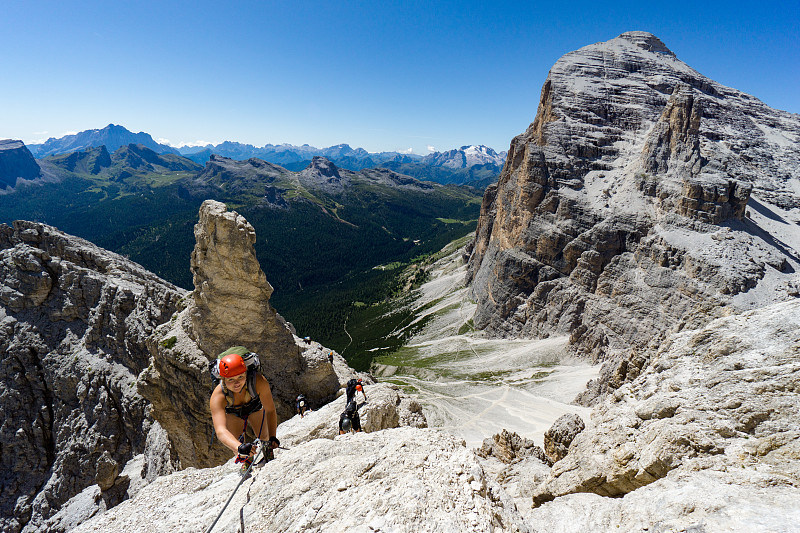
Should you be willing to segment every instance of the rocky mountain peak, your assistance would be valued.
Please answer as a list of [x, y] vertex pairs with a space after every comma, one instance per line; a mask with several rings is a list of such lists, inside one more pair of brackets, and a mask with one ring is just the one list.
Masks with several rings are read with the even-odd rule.
[[160, 154], [168, 153], [179, 154], [177, 150], [169, 146], [157, 143], [150, 135], [144, 132], [134, 133], [119, 125], [110, 124], [101, 129], [86, 130], [59, 138], [50, 138], [43, 144], [30, 146], [36, 156], [40, 158], [52, 155], [62, 154], [94, 147], [105, 145], [110, 152], [115, 152], [118, 148], [132, 144], [140, 144]]
[[642, 49], [647, 51], [661, 53], [670, 55], [674, 57], [675, 55], [672, 51], [668, 49], [664, 43], [657, 37], [649, 32], [641, 31], [631, 31], [623, 33], [616, 38], [618, 39], [627, 41]]
[[341, 179], [338, 169], [335, 164], [325, 157], [319, 156], [314, 156], [307, 169], [327, 178], [332, 178]]

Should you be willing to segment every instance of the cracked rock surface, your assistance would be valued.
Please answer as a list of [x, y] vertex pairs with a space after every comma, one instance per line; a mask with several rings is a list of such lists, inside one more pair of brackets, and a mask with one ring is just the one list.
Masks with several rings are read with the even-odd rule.
[[[534, 512], [536, 516], [579, 500], [560, 497], [581, 492], [604, 496], [625, 496], [629, 504], [614, 504], [615, 513], [645, 499], [644, 493], [670, 499], [677, 493], [688, 494], [691, 487], [717, 487], [710, 501], [703, 492], [687, 498], [687, 509], [692, 506], [710, 512], [712, 501], [720, 502], [729, 492], [733, 500], [740, 500], [750, 487], [755, 493], [749, 507], [769, 507], [772, 497], [779, 512], [787, 498], [800, 498], [800, 421], [796, 415], [800, 399], [800, 301], [792, 301], [713, 321], [706, 327], [673, 335], [652, 358], [650, 367], [636, 379], [620, 387], [593, 411], [591, 424], [573, 440], [565, 458], [555, 463], [549, 475], [533, 491], [533, 503], [551, 509]], [[727, 503], [722, 515], [736, 511]]]

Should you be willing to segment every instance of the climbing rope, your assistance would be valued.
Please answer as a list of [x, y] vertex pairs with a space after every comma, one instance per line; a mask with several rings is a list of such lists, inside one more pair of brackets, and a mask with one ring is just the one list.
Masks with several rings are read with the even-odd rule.
[[260, 439], [256, 439], [255, 442], [258, 450], [253, 459], [253, 460], [241, 477], [241, 479], [236, 486], [220, 512], [212, 524], [206, 531], [206, 533], [210, 533], [219, 520], [241, 485], [248, 477], [248, 475], [253, 466], [260, 460], [259, 455], [264, 452], [264, 444]]
[[[227, 507], [239, 488], [247, 477], [253, 466], [258, 463], [260, 459], [259, 455], [265, 453], [265, 443], [259, 438], [257, 438], [253, 441], [258, 449], [252, 461], [242, 475], [242, 478], [234, 489], [231, 495], [225, 504], [217, 517], [206, 532], [206, 533], [210, 533], [213, 528], [219, 520]], [[249, 420], [245, 419], [244, 428], [240, 437], [240, 442], [242, 442], [246, 436], [248, 421]], [[265, 410], [262, 406], [262, 416], [261, 425], [259, 431], [259, 437], [263, 429], [263, 425], [265, 417]], [[242, 531], [243, 529], [243, 516], [240, 511], [240, 518], [242, 522]], [[268, 441], [267, 445], [272, 446]]]

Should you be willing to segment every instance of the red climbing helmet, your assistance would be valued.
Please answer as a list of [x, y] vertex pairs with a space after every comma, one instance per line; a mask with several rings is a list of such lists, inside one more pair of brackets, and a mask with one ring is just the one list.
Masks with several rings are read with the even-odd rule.
[[233, 353], [225, 356], [220, 359], [218, 364], [219, 374], [222, 378], [228, 378], [236, 376], [246, 372], [247, 368], [241, 355]]

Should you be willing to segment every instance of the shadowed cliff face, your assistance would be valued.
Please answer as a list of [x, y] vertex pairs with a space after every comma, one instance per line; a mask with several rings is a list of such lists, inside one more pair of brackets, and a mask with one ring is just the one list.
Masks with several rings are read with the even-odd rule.
[[[467, 277], [478, 305], [474, 324], [497, 336], [545, 336], [570, 333], [572, 346], [594, 359], [617, 358], [627, 360], [620, 379], [634, 376], [644, 364], [629, 356], [671, 328], [700, 323], [736, 295], [756, 287], [772, 267], [790, 277], [800, 264], [796, 251], [764, 244], [763, 229], [744, 215], [751, 196], [794, 215], [800, 202], [791, 182], [800, 173], [800, 117], [770, 108], [752, 97], [709, 80], [676, 58], [658, 38], [645, 32], [628, 32], [610, 41], [588, 46], [561, 58], [551, 70], [543, 87], [537, 116], [526, 132], [513, 139], [498, 185], [486, 191]], [[786, 289], [776, 290], [763, 298], [775, 302], [788, 297]], [[709, 253], [708, 242], [715, 242], [715, 254]]]
[[39, 167], [30, 151], [25, 147], [22, 141], [14, 140], [0, 140], [0, 191], [9, 188], [15, 187], [18, 178], [32, 180], [40, 177], [41, 172]]

